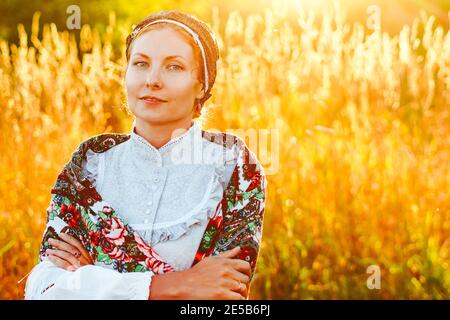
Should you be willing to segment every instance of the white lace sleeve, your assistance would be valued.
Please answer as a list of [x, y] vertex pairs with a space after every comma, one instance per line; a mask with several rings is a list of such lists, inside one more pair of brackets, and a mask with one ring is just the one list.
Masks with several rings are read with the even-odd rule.
[[34, 267], [27, 281], [25, 291], [25, 300], [41, 300], [88, 299], [97, 300], [101, 299], [118, 300], [147, 300], [149, 296], [152, 277], [155, 274], [150, 271], [144, 272], [120, 273], [114, 270], [108, 269], [100, 266], [90, 265], [83, 266], [73, 272], [57, 267], [51, 262], [46, 260], [41, 262]]

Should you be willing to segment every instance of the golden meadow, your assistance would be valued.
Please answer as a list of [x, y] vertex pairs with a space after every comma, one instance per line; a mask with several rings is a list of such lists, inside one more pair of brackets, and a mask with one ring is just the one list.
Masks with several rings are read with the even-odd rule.
[[[358, 23], [348, 24], [339, 10], [325, 13], [319, 23], [307, 12], [299, 10], [293, 20], [284, 19], [286, 13], [268, 10], [262, 14], [245, 17], [234, 11], [223, 19], [215, 8], [209, 23], [218, 34], [221, 55], [217, 80], [204, 122], [204, 128], [231, 129], [263, 128], [279, 130], [279, 170], [268, 177], [269, 183], [262, 243], [256, 274], [250, 293], [251, 299], [450, 299], [450, 279], [450, 33], [431, 16], [423, 14], [396, 34], [370, 30]], [[39, 26], [39, 14], [35, 14], [31, 35], [19, 24], [20, 44], [0, 43], [0, 176], [0, 299], [21, 299], [25, 282], [17, 283], [37, 263], [37, 254], [45, 224], [51, 189], [59, 172], [80, 142], [91, 136], [105, 132], [128, 132], [132, 118], [126, 113], [123, 80], [125, 63], [124, 42], [128, 30], [115, 26], [115, 15], [111, 14], [107, 32], [101, 36], [87, 26], [83, 26], [79, 43], [68, 31], [57, 30], [54, 24]], [[381, 271], [381, 289], [368, 290], [366, 269], [371, 265], [378, 265]], [[112, 37], [115, 32], [122, 32], [121, 56], [114, 55]]]

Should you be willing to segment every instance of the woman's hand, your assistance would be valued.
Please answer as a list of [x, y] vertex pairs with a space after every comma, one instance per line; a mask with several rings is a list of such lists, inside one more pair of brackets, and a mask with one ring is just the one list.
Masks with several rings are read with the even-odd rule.
[[240, 248], [237, 247], [231, 250], [223, 252], [218, 255], [205, 258], [190, 269], [182, 271], [153, 276], [149, 299], [177, 299], [200, 300], [242, 300], [247, 299], [249, 282], [251, 273], [251, 268], [249, 263], [240, 259], [232, 259], [240, 252]]
[[57, 266], [66, 270], [70, 271], [74, 271], [80, 267], [86, 265], [90, 264], [94, 264], [90, 255], [85, 249], [79, 240], [71, 236], [64, 233], [59, 233], [60, 240], [55, 239], [51, 238], [48, 241], [50, 245], [57, 249], [47, 249], [46, 252], [48, 255], [50, 261]]

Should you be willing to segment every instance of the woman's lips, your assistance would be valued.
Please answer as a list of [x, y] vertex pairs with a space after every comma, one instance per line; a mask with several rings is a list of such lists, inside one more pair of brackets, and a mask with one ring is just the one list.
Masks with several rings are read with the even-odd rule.
[[141, 100], [149, 104], [156, 105], [154, 104], [159, 104], [167, 102], [162, 100], [151, 98], [142, 98], [139, 100]]

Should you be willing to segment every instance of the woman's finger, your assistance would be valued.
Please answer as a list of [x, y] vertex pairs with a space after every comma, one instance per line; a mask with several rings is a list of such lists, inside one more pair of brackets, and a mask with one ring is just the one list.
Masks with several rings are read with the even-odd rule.
[[227, 258], [231, 258], [237, 255], [240, 251], [240, 247], [236, 247], [232, 249], [222, 252], [215, 256], [218, 257]]
[[246, 298], [247, 294], [247, 286], [246, 284], [234, 279], [230, 279], [230, 281], [228, 287], [229, 289], [242, 295]]
[[57, 250], [47, 249], [48, 254], [55, 256], [66, 261], [69, 265], [73, 265], [78, 267], [81, 266], [80, 261], [77, 259], [71, 254], [65, 251], [59, 250]]
[[59, 250], [65, 251], [71, 254], [76, 256], [79, 252], [80, 253], [78, 249], [70, 244], [64, 241], [58, 240], [51, 238], [47, 240], [51, 246]]
[[250, 280], [249, 276], [243, 273], [236, 270], [233, 270], [230, 275], [231, 278], [247, 285], [248, 284]]
[[67, 270], [69, 269], [71, 265], [66, 261], [62, 259], [57, 256], [51, 255], [49, 255], [48, 258], [54, 265], [63, 269]]
[[227, 263], [236, 270], [237, 270], [245, 274], [249, 277], [250, 277], [252, 272], [250, 263], [241, 259], [228, 259]]
[[246, 298], [247, 298], [248, 294], [249, 283], [250, 279], [247, 275], [236, 270], [233, 270], [230, 275], [231, 282], [230, 283], [229, 288], [233, 291], [239, 293]]
[[[91, 262], [87, 260], [84, 256], [77, 257], [67, 258], [68, 259], [64, 258], [69, 256], [65, 255], [66, 251], [62, 251], [61, 249], [61, 252], [56, 254], [57, 255], [61, 258], [65, 259], [70, 265], [70, 263], [74, 263], [75, 259], [77, 261], [76, 264], [78, 266], [82, 266], [90, 264], [92, 264]], [[52, 249], [47, 249], [47, 252], [50, 254], [55, 254], [55, 251], [54, 249], [52, 252]], [[69, 253], [67, 254], [71, 255], [71, 253]]]
[[228, 300], [244, 300], [247, 298], [242, 295], [242, 294], [232, 291], [227, 291], [227, 293], [225, 299]]
[[88, 260], [83, 256], [81, 256], [77, 259], [79, 260], [81, 265], [84, 266], [82, 265], [94, 264], [89, 260]]
[[239, 293], [243, 296], [246, 300], [248, 296], [248, 285], [247, 285], [243, 283], [241, 283]]
[[90, 264], [93, 264], [93, 261], [90, 255], [86, 249], [83, 246], [79, 240], [67, 234], [63, 233], [59, 233], [60, 238], [76, 248], [77, 248], [80, 253], [88, 260]]
[[228, 291], [234, 292], [239, 294], [243, 296], [245, 298], [247, 298], [247, 286], [243, 283], [239, 282], [239, 281], [234, 279], [228, 278], [225, 283], [224, 286], [227, 290]]

